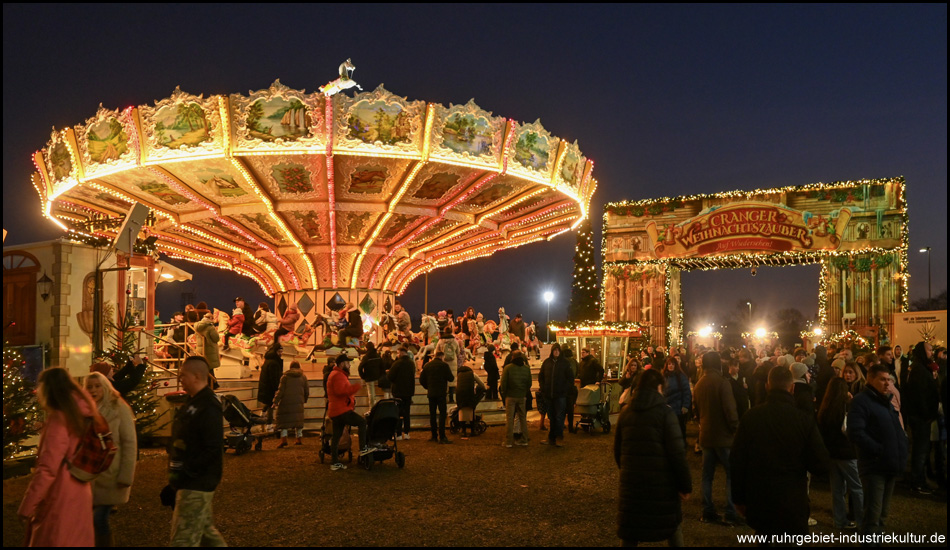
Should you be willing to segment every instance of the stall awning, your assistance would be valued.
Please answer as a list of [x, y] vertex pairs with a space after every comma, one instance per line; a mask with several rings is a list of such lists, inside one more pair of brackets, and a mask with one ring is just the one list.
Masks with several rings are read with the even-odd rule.
[[155, 263], [156, 279], [158, 283], [167, 282], [192, 280], [192, 274], [189, 273], [171, 264], [164, 261], [159, 261]]

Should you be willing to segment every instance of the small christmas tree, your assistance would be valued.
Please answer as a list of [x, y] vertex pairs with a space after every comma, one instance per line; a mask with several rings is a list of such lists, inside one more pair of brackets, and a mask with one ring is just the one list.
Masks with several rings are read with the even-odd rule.
[[4, 461], [20, 452], [22, 441], [37, 433], [37, 426], [36, 422], [39, 412], [33, 383], [23, 377], [23, 369], [25, 361], [20, 351], [5, 344], [3, 350], [3, 422], [4, 426], [3, 447], [3, 455]]
[[[142, 445], [156, 432], [162, 428], [167, 422], [159, 424], [162, 415], [159, 410], [160, 399], [156, 392], [159, 382], [160, 373], [153, 369], [147, 369], [139, 384], [126, 394], [125, 399], [130, 406], [136, 419], [136, 429], [138, 442]], [[103, 359], [112, 364], [115, 370], [122, 369], [135, 354], [143, 354], [143, 350], [137, 348], [137, 332], [130, 330], [136, 325], [132, 319], [120, 313], [118, 324], [110, 318], [107, 321], [107, 327], [112, 336], [112, 346], [106, 351]]]
[[584, 321], [591, 321], [599, 319], [599, 287], [596, 266], [594, 260], [594, 253], [592, 227], [589, 218], [579, 226], [577, 233], [577, 244], [575, 249], [574, 262], [572, 295], [568, 313], [568, 319], [575, 322]]

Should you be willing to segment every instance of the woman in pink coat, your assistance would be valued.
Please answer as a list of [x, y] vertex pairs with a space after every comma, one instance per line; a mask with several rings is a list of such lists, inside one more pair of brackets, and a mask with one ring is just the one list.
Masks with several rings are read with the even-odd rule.
[[54, 368], [41, 372], [38, 382], [37, 396], [46, 413], [46, 422], [42, 431], [35, 471], [19, 509], [18, 516], [27, 523], [28, 545], [37, 547], [80, 546], [94, 546], [92, 508], [92, 488], [90, 483], [77, 480], [69, 472], [65, 459], [72, 457], [79, 443], [81, 434], [89, 418], [98, 415], [95, 404], [87, 392], [76, 383], [65, 369]]

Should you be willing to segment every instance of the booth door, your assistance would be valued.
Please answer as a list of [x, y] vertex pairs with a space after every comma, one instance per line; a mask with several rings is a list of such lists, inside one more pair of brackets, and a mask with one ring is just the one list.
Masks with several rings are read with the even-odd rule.
[[4, 338], [9, 345], [16, 346], [35, 345], [36, 321], [36, 270], [9, 270], [5, 269], [3, 275], [3, 314]]

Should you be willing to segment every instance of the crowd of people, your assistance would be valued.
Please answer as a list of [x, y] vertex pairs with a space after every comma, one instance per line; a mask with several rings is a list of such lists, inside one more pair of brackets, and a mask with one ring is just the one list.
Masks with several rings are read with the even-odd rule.
[[[931, 492], [930, 478], [946, 486], [945, 431], [941, 406], [946, 398], [946, 350], [920, 341], [908, 356], [887, 346], [856, 356], [851, 349], [803, 349], [764, 351], [647, 348], [629, 356], [619, 375], [621, 411], [615, 429], [614, 455], [620, 474], [618, 534], [625, 544], [667, 540], [672, 545], [683, 544], [682, 503], [694, 492], [686, 453], [702, 454], [702, 521], [728, 525], [747, 524], [761, 534], [806, 534], [812, 522], [809, 497], [810, 475], [830, 475], [834, 527], [869, 534], [879, 530], [888, 516], [890, 497], [910, 458], [908, 482], [918, 494]], [[428, 401], [430, 442], [452, 444], [446, 433], [448, 403], [457, 403], [462, 437], [477, 436], [475, 411], [482, 398], [500, 399], [506, 413], [505, 448], [528, 446], [532, 440], [526, 412], [534, 406], [541, 413], [540, 442], [551, 447], [563, 446], [565, 429], [573, 431], [577, 388], [601, 383], [608, 374], [592, 352], [551, 345], [537, 373], [538, 390], [534, 393], [530, 358], [540, 358], [540, 343], [519, 314], [510, 321], [501, 309], [499, 324], [483, 323], [471, 307], [458, 319], [449, 310], [430, 316], [436, 332], [412, 333], [407, 314], [398, 301], [393, 315], [395, 338], [385, 333], [380, 347], [364, 342], [358, 358], [358, 382], [351, 380], [351, 359], [345, 352], [330, 358], [324, 373], [327, 415], [331, 427], [331, 471], [346, 469], [339, 456], [339, 438], [347, 425], [359, 431], [359, 455], [369, 454], [366, 419], [355, 412], [355, 396], [365, 390], [371, 406], [379, 396], [398, 399], [400, 416], [395, 439], [409, 440], [411, 410], [418, 380]], [[109, 518], [115, 506], [128, 502], [136, 461], [135, 418], [123, 397], [143, 375], [145, 364], [137, 356], [115, 374], [109, 365], [96, 363], [80, 385], [65, 369], [48, 369], [40, 375], [37, 396], [46, 413], [36, 471], [17, 514], [27, 523], [30, 545], [112, 545]], [[214, 525], [211, 502], [222, 475], [222, 406], [213, 389], [216, 351], [245, 330], [273, 330], [274, 340], [264, 354], [257, 396], [267, 420], [279, 434], [281, 447], [303, 444], [304, 407], [310, 397], [310, 385], [297, 360], [285, 371], [280, 338], [293, 330], [301, 314], [290, 308], [280, 320], [262, 304], [258, 314], [243, 315], [245, 303], [238, 298], [221, 343], [202, 333], [201, 322], [214, 323], [214, 313], [197, 308], [176, 315], [168, 336], [176, 342], [175, 329], [193, 320], [207, 348], [182, 358], [179, 376], [187, 401], [178, 408], [168, 449], [169, 481], [162, 499], [173, 508], [172, 545], [223, 545], [225, 541]], [[114, 463], [91, 483], [71, 476], [67, 465], [85, 426], [99, 417], [108, 423], [118, 450]], [[714, 503], [712, 489], [719, 466], [724, 470], [726, 503]], [[686, 428], [691, 419], [700, 426], [696, 445], [687, 445]], [[341, 326], [339, 344], [357, 336]], [[474, 369], [479, 352], [485, 380]], [[356, 323], [348, 308], [342, 316]]]
[[[812, 474], [829, 474], [834, 528], [856, 530], [866, 537], [881, 530], [895, 485], [903, 477], [913, 492], [927, 496], [934, 489], [929, 479], [946, 489], [946, 432], [942, 407], [947, 397], [946, 350], [920, 341], [908, 357], [888, 345], [858, 356], [848, 347], [830, 350], [817, 345], [811, 354], [803, 348], [756, 352], [748, 349], [719, 351], [673, 349], [668, 356], [663, 348], [650, 348], [629, 359], [619, 382], [625, 389], [615, 438], [615, 457], [621, 472], [619, 535], [627, 543], [668, 540], [671, 545], [682, 545], [681, 504], [693, 491], [686, 465], [685, 422], [690, 416], [699, 423], [699, 432], [694, 452], [702, 455], [702, 521], [733, 526], [746, 523], [761, 535], [805, 535], [816, 522], [810, 515], [809, 487]], [[723, 466], [726, 490], [724, 513], [720, 516], [711, 494], [717, 466]]]

